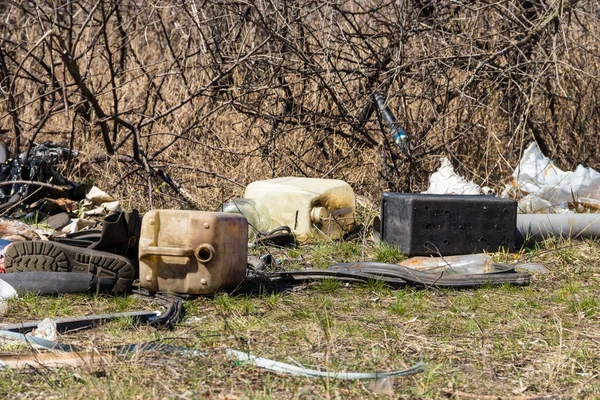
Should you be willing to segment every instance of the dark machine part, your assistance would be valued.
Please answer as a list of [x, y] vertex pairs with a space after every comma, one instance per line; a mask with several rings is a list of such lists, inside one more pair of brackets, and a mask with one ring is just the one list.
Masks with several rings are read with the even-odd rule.
[[[41, 188], [38, 186], [29, 184], [17, 183], [0, 187], [0, 210], [10, 207], [22, 200], [27, 199], [28, 204], [45, 197], [57, 198], [64, 197], [68, 197], [76, 201], [82, 200], [85, 195], [85, 189], [84, 185], [70, 181], [61, 176], [51, 164], [60, 158], [53, 152], [47, 153], [37, 151], [32, 153], [28, 159], [25, 159], [22, 154], [18, 157], [6, 160], [3, 164], [0, 164], [0, 182], [23, 181], [30, 181], [46, 183], [65, 188], [65, 191], [59, 191], [46, 187]], [[61, 158], [65, 155], [61, 153]]]
[[382, 196], [381, 209], [381, 239], [395, 246], [402, 252], [410, 256], [419, 255], [456, 255], [478, 253], [484, 251], [515, 250], [515, 232], [517, 213], [517, 204], [514, 200], [482, 195], [445, 195], [384, 192]]

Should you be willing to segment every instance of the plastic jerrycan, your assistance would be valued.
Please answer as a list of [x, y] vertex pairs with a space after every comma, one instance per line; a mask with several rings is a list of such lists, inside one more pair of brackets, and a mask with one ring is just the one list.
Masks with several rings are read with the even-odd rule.
[[140, 285], [151, 292], [164, 291], [192, 294], [211, 294], [225, 288], [233, 288], [245, 280], [247, 263], [248, 224], [246, 219], [240, 215], [212, 212], [177, 210], [154, 210], [144, 214], [139, 243], [139, 261]]
[[354, 225], [355, 205], [355, 196], [350, 184], [340, 180], [297, 177], [284, 177], [268, 180], [251, 182], [246, 188], [244, 198], [253, 200], [262, 207], [266, 208], [270, 215], [272, 229], [281, 226], [289, 226], [301, 242], [312, 236], [324, 235], [332, 239], [339, 238]]

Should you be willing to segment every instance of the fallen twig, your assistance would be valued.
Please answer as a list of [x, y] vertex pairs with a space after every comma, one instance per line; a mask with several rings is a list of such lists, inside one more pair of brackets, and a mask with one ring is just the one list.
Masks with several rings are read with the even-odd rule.
[[9, 186], [15, 184], [20, 184], [38, 186], [47, 188], [62, 192], [64, 192], [68, 191], [68, 188], [55, 185], [47, 183], [35, 181], [19, 180], [16, 180], [12, 181], [8, 181], [0, 182], [0, 187], [5, 186]]

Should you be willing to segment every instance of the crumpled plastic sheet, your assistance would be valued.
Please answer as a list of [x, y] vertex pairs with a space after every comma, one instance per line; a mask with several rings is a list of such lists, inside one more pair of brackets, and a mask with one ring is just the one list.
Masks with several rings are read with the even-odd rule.
[[464, 178], [456, 173], [450, 162], [447, 158], [441, 158], [441, 166], [430, 177], [430, 184], [428, 190], [421, 193], [428, 194], [448, 194], [471, 195], [488, 194], [491, 190], [487, 187], [481, 187], [475, 183]]
[[511, 176], [511, 180], [502, 193], [502, 197], [514, 197], [518, 199], [520, 213], [570, 213], [569, 204], [578, 203], [593, 208], [600, 209], [600, 173], [593, 169], [578, 165], [574, 171], [563, 171], [554, 165], [552, 161], [542, 153], [535, 141], [527, 147], [517, 167]]
[[99, 216], [108, 214], [109, 212], [120, 211], [121, 209], [119, 201], [113, 197], [95, 186], [86, 194], [86, 197], [82, 204], [82, 211], [83, 209], [82, 217], [91, 216]]
[[39, 323], [37, 328], [32, 331], [30, 335], [33, 336], [50, 341], [55, 341], [57, 337], [57, 326], [55, 321], [49, 318], [46, 318]]
[[71, 222], [60, 230], [63, 232], [70, 233], [74, 233], [84, 229], [84, 228], [96, 226], [97, 222], [93, 221], [82, 218], [74, 218], [76, 219], [71, 219]]
[[4, 301], [8, 299], [18, 297], [16, 290], [9, 284], [4, 281], [0, 279], [0, 301]]
[[6, 219], [0, 218], [0, 238], [11, 241], [32, 240], [45, 240], [44, 235], [41, 235], [39, 231], [27, 224], [18, 220]]
[[11, 285], [4, 281], [0, 279], [0, 316], [4, 315], [8, 309], [8, 305], [6, 301], [11, 298], [15, 298], [19, 296], [18, 295], [15, 289]]

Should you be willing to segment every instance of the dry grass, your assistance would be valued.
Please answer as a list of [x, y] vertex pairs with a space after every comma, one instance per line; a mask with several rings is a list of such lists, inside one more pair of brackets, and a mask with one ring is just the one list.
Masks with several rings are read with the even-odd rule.
[[[141, 1], [15, 2], [0, 4], [1, 25], [0, 102], [0, 138], [22, 151], [30, 142], [69, 141], [82, 153], [77, 161], [59, 168], [63, 174], [75, 180], [96, 185], [118, 197], [125, 209], [175, 208], [213, 210], [255, 180], [288, 175], [345, 179], [359, 195], [377, 204], [383, 189], [421, 191], [440, 156], [448, 156], [461, 173], [479, 184], [501, 188], [529, 141], [534, 140], [565, 170], [580, 162], [598, 169], [599, 86], [598, 33], [600, 26], [596, 2], [353, 1], [338, 3], [208, 1], [200, 11], [192, 1], [168, 2], [161, 6]], [[170, 333], [119, 321], [92, 331], [63, 335], [58, 340], [90, 349], [155, 340], [205, 351], [202, 357], [141, 353], [82, 369], [2, 371], [0, 393], [5, 398], [358, 398], [374, 396], [369, 384], [290, 378], [229, 361], [222, 352], [227, 347], [248, 350], [254, 354], [328, 370], [394, 370], [422, 361], [428, 365], [426, 373], [393, 381], [391, 398], [439, 398], [461, 392], [480, 395], [518, 396], [600, 397], [599, 373], [600, 343], [598, 287], [600, 276], [599, 242], [549, 241], [515, 258], [544, 262], [551, 274], [534, 276], [530, 288], [503, 287], [464, 291], [392, 291], [380, 285], [344, 286], [330, 280], [291, 292], [273, 293], [255, 287], [248, 293], [223, 294], [187, 302], [188, 319]], [[11, 302], [6, 322], [152, 307], [142, 301], [79, 295], [53, 298], [29, 297]], [[284, 268], [325, 267], [330, 263], [364, 258], [391, 262], [402, 257], [393, 250], [376, 246], [363, 235], [346, 242], [314, 243], [294, 249], [272, 251]], [[416, 151], [409, 157], [397, 150], [376, 113], [363, 124], [356, 124], [375, 90], [386, 92], [393, 111], [409, 134]], [[143, 158], [128, 163], [111, 156], [104, 162], [93, 161], [108, 148], [100, 136], [102, 123], [109, 127], [111, 146], [123, 141], [116, 154], [133, 157], [137, 150], [150, 157], [147, 174]], [[78, 83], [61, 58], [60, 39], [80, 38], [67, 50], [84, 78]], [[156, 175], [159, 169], [171, 175], [194, 198], [192, 206]], [[159, 117], [230, 67], [232, 72], [171, 114]], [[82, 83], [90, 87], [108, 119], [101, 119], [82, 94]], [[136, 144], [127, 125], [113, 122], [117, 116], [130, 124], [143, 124]], [[378, 210], [373, 206], [362, 218], [365, 223]]]
[[[374, 396], [371, 382], [342, 382], [333, 380], [296, 378], [271, 373], [233, 361], [224, 355], [223, 348], [246, 350], [256, 355], [323, 370], [386, 371], [405, 368], [421, 360], [427, 364], [426, 372], [415, 376], [395, 379], [387, 396], [406, 398], [437, 398], [451, 396], [466, 398], [464, 394], [493, 395], [499, 397], [549, 395], [564, 398], [600, 397], [599, 373], [600, 345], [598, 286], [600, 282], [599, 242], [550, 241], [515, 258], [545, 263], [551, 273], [533, 277], [531, 286], [524, 288], [504, 287], [462, 291], [442, 290], [391, 290], [377, 283], [349, 286], [329, 281], [302, 286], [291, 292], [271, 292], [251, 282], [237, 292], [187, 302], [187, 319], [172, 331], [156, 331], [148, 327], [135, 326], [128, 321], [116, 321], [96, 330], [60, 335], [59, 340], [85, 348], [104, 349], [115, 345], [156, 341], [197, 350], [204, 354], [194, 357], [168, 353], [137, 353], [103, 364], [77, 370], [36, 368], [25, 371], [3, 371], [0, 392], [12, 398], [361, 398]], [[99, 298], [77, 295], [54, 298], [30, 297], [10, 302], [9, 312], [2, 321], [11, 322], [58, 316], [153, 308], [142, 301], [129, 298]], [[396, 259], [402, 257], [388, 248], [357, 242], [321, 243], [289, 250], [274, 250], [272, 254], [290, 268], [301, 264], [322, 267], [333, 261], [358, 260], [364, 249], [367, 259]]]

